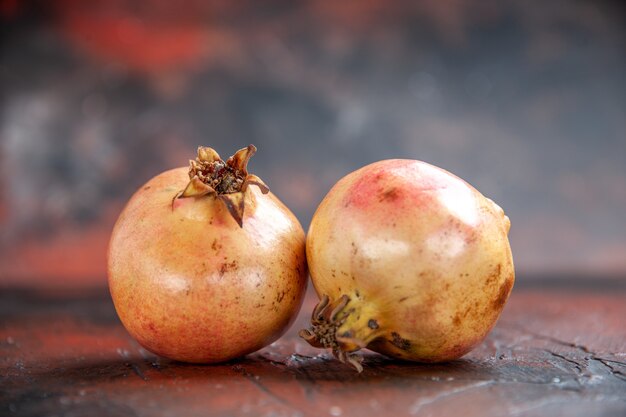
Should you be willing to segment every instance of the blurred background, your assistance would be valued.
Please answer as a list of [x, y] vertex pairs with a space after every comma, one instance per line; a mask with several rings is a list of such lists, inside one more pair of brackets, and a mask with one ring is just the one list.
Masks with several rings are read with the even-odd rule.
[[259, 149], [250, 166], [307, 226], [318, 203], [338, 178], [368, 163], [385, 158], [412, 158], [434, 163], [462, 177], [503, 207], [512, 220], [511, 240], [519, 282], [556, 277], [569, 280], [580, 276], [626, 278], [626, 13], [623, 1], [472, 1], [468, 0], [393, 2], [384, 0], [300, 1], [225, 1], [110, 0], [105, 2], [0, 0], [0, 286], [91, 287], [106, 286], [105, 252], [112, 225], [126, 201], [139, 186], [163, 170], [187, 164], [198, 145], [214, 146], [223, 157], [253, 142]]

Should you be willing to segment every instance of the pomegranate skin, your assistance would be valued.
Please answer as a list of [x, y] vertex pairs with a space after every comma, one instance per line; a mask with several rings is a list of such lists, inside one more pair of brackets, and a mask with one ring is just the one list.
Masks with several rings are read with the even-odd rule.
[[[320, 313], [319, 308], [314, 313], [313, 324], [327, 323], [320, 327], [302, 331], [301, 335], [315, 346], [332, 347], [336, 356], [360, 369], [359, 361], [348, 354], [364, 347], [396, 358], [424, 362], [448, 361], [464, 355], [480, 342], [495, 324], [507, 300], [514, 283], [514, 265], [507, 236], [511, 223], [501, 208], [464, 181], [444, 170], [420, 161], [398, 159], [376, 162], [347, 175], [337, 183], [323, 200], [313, 217], [307, 237], [307, 258], [313, 284], [319, 296], [327, 295], [334, 312], [336, 317], [335, 345], [326, 342], [328, 323], [335, 319]], [[348, 301], [345, 307], [337, 307], [342, 296]]]
[[108, 256], [109, 287], [117, 313], [129, 333], [145, 348], [163, 357], [191, 363], [211, 363], [224, 361], [253, 352], [271, 343], [283, 334], [292, 323], [302, 303], [307, 281], [304, 231], [294, 215], [271, 193], [263, 194], [255, 185], [246, 189], [243, 227], [239, 226], [222, 201], [212, 196], [171, 200], [189, 181], [188, 168], [179, 168], [162, 173], [149, 181], [135, 193], [122, 212], [112, 232]]

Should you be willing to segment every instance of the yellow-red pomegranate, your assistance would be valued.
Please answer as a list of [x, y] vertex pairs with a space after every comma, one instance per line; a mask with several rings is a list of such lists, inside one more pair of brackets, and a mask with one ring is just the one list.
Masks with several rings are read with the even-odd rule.
[[197, 159], [187, 168], [173, 169], [154, 177], [136, 192], [120, 215], [112, 234], [109, 250], [108, 265], [110, 291], [120, 319], [131, 335], [145, 348], [161, 356], [185, 362], [208, 363], [223, 361], [255, 351], [276, 340], [291, 324], [301, 305], [306, 286], [307, 274], [304, 233], [297, 219], [269, 190], [259, 178], [247, 173], [247, 162], [256, 150], [251, 144], [224, 162], [212, 148], [199, 147]]
[[483, 339], [495, 323], [501, 312], [514, 283], [513, 261], [507, 236], [511, 223], [500, 207], [461, 179], [444, 170], [420, 161], [406, 160], [386, 160], [369, 165], [346, 176], [335, 185], [321, 203], [313, 217], [307, 238], [307, 257], [313, 284], [322, 299], [313, 313], [311, 328], [299, 334], [314, 346], [331, 348], [337, 358], [361, 370], [360, 356], [351, 353], [365, 347], [396, 358], [425, 362], [437, 362], [455, 359], [466, 353]]

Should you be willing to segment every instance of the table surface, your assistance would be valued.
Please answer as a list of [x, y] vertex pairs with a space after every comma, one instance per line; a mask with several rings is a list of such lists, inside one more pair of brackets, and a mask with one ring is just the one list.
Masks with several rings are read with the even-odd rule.
[[267, 348], [243, 358], [219, 365], [202, 366], [182, 364], [156, 357], [139, 346], [120, 325], [106, 289], [81, 294], [51, 293], [5, 289], [0, 292], [0, 416], [367, 416], [378, 415], [463, 416], [626, 416], [626, 288], [621, 285], [591, 285], [574, 288], [562, 285], [544, 287], [517, 285], [497, 326], [480, 346], [461, 359], [446, 364], [426, 365], [397, 361], [373, 353], [366, 355], [362, 374], [335, 361], [327, 352], [311, 348], [296, 336], [297, 330], [305, 325], [316, 299], [310, 293], [295, 324], [284, 337]]

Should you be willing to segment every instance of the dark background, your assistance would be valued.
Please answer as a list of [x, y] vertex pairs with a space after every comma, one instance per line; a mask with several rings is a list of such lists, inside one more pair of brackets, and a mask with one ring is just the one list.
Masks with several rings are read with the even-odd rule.
[[0, 286], [86, 287], [106, 284], [105, 251], [112, 226], [124, 203], [140, 185], [163, 170], [187, 164], [198, 145], [213, 146], [224, 156], [252, 142], [260, 149], [250, 166], [295, 213], [306, 228], [320, 199], [339, 178], [360, 166], [384, 158], [414, 158], [436, 164], [462, 177], [503, 207], [512, 221], [511, 240], [519, 281], [546, 278], [573, 279], [581, 276], [622, 278], [626, 276], [626, 12], [621, 1], [427, 1], [405, 2], [349, 0], [296, 2], [121, 0], [101, 2], [0, 0]]

